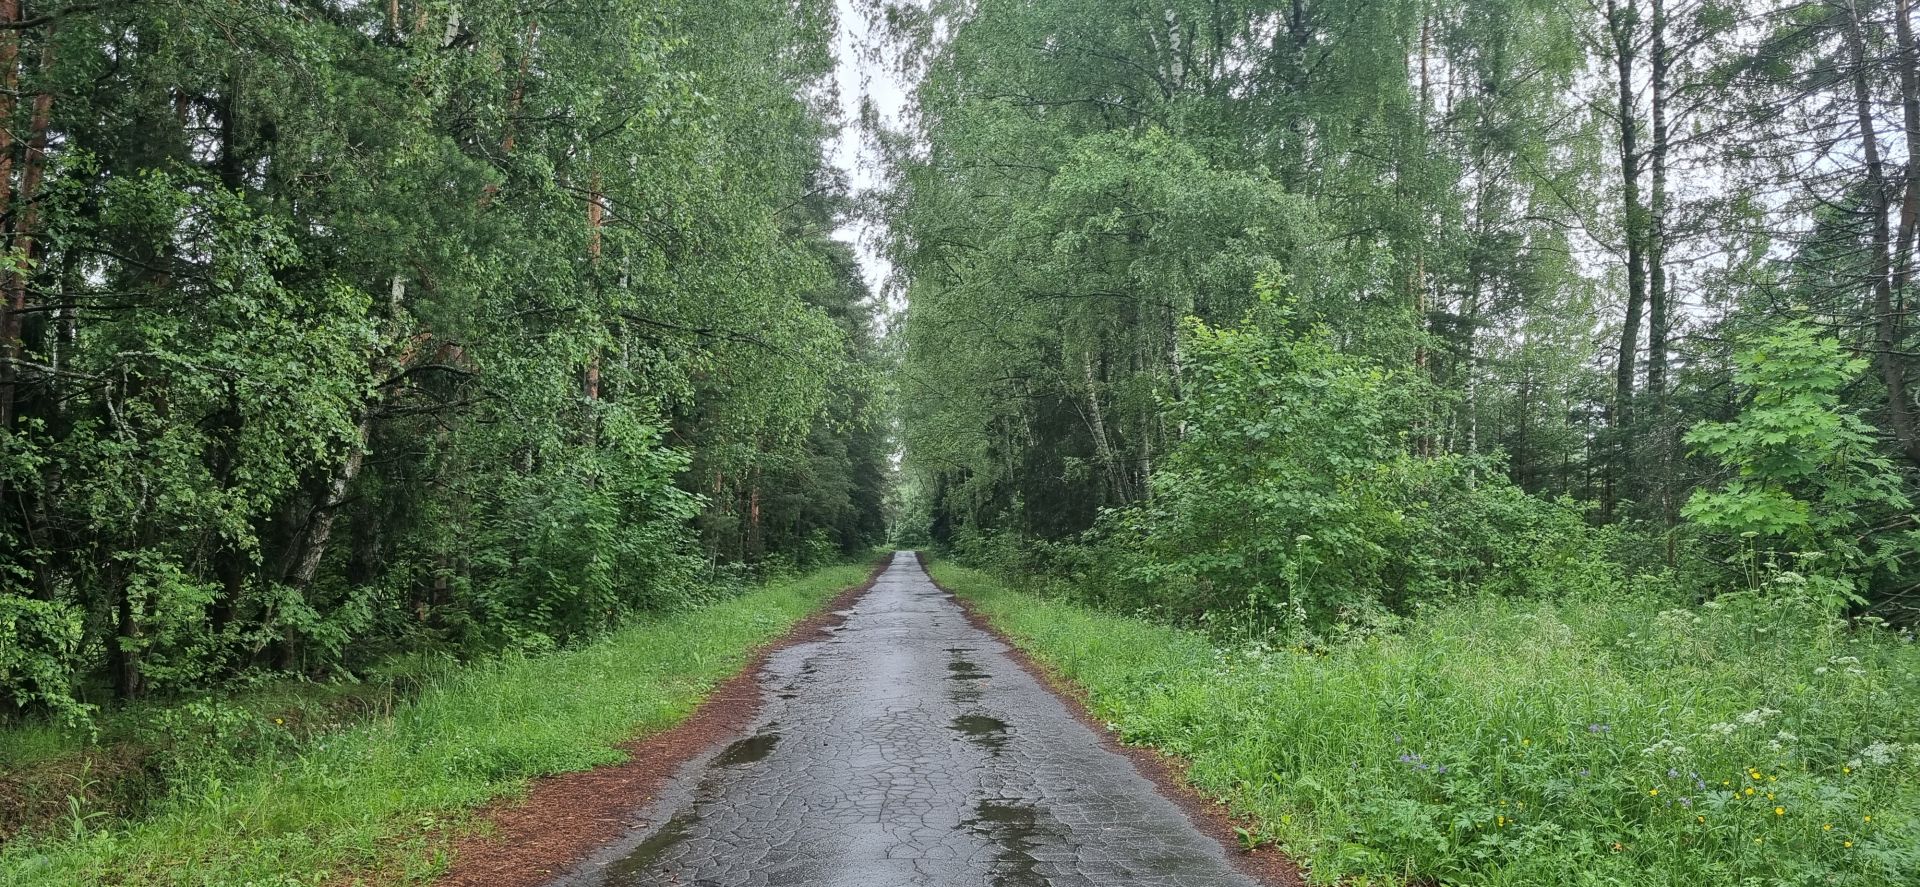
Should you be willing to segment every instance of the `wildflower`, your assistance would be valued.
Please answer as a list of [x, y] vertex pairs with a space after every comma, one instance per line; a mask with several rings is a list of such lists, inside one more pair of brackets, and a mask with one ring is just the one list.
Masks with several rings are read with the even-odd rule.
[[1530, 745], [1531, 741], [1530, 738], [1523, 738], [1520, 743], [1524, 746]]
[[1852, 772], [1852, 768], [1849, 766], [1843, 766], [1843, 774], [1849, 774]]
[[1678, 777], [1678, 771], [1674, 769], [1670, 768], [1667, 772], [1667, 779], [1673, 779]]
[[1843, 847], [1847, 848], [1851, 848], [1853, 846], [1853, 842], [1850, 840], [1844, 840], [1843, 843]]
[[283, 725], [285, 722], [283, 718], [276, 717], [273, 722], [277, 725]]
[[1832, 831], [1832, 823], [1827, 823], [1823, 825], [1823, 831]]
[[1650, 796], [1656, 796], [1660, 793], [1658, 788], [1653, 788], [1648, 791]]
[[1774, 811], [1776, 816], [1784, 816], [1784, 806], [1775, 806]]
[[1760, 844], [1764, 842], [1764, 837], [1756, 837], [1753, 843]]
[[1755, 790], [1751, 787], [1749, 787], [1744, 790], [1744, 795], [1751, 796], [1755, 794]]
[[1679, 799], [1680, 803], [1683, 808], [1690, 808], [1692, 803], [1691, 797], [1683, 797]]
[[1892, 763], [1898, 758], [1899, 745], [1882, 742], [1876, 742], [1861, 750], [1861, 757], [1875, 765], [1884, 766]]
[[1506, 817], [1503, 815], [1496, 817], [1496, 827], [1503, 827], [1506, 823]]
[[1873, 820], [1871, 815], [1867, 815], [1863, 817], [1863, 821], [1869, 823]]
[[1703, 815], [1697, 815], [1696, 818], [1697, 822], [1703, 824], [1705, 823], [1705, 819]]

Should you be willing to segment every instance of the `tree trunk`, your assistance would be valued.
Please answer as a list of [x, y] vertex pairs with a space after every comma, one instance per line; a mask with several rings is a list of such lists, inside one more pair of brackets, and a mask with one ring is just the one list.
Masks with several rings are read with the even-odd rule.
[[[11, 27], [0, 28], [0, 218], [4, 218], [11, 208], [14, 146], [13, 123], [18, 104], [20, 31]], [[22, 358], [20, 309], [10, 299], [12, 279], [18, 274], [9, 269], [3, 272], [5, 284], [0, 284], [0, 434], [10, 430], [13, 424], [17, 362]], [[20, 21], [20, 0], [0, 0], [0, 27]], [[4, 493], [4, 482], [0, 480], [0, 493]]]
[[1636, 109], [1633, 96], [1635, 51], [1634, 39], [1637, 8], [1631, 1], [1623, 9], [1616, 0], [1607, 0], [1607, 19], [1614, 47], [1618, 90], [1619, 167], [1622, 179], [1622, 199], [1628, 285], [1627, 299], [1617, 354], [1613, 403], [1609, 405], [1609, 431], [1615, 445], [1603, 492], [1602, 513], [1611, 518], [1616, 506], [1618, 480], [1633, 476], [1633, 450], [1627, 427], [1632, 423], [1634, 384], [1641, 321], [1646, 299], [1644, 222], [1645, 214], [1639, 189], [1640, 151], [1637, 140]]
[[[1874, 100], [1868, 78], [1869, 62], [1857, 0], [1850, 3], [1847, 36], [1852, 71], [1851, 76], [1864, 163], [1870, 246], [1870, 299], [1874, 325], [1874, 361], [1887, 392], [1887, 423], [1902, 454], [1910, 461], [1920, 465], [1920, 437], [1917, 438], [1908, 402], [1905, 360], [1895, 352], [1904, 339], [1903, 318], [1896, 308], [1892, 274], [1892, 237], [1890, 229], [1890, 198], [1873, 110]], [[1903, 88], [1911, 72], [1902, 70]], [[1906, 124], [1910, 131], [1915, 122], [1909, 118]], [[1910, 24], [1900, 29], [1910, 33]], [[1907, 41], [1902, 41], [1903, 57]], [[1911, 63], [1903, 59], [1903, 68]]]
[[1663, 521], [1669, 528], [1678, 522], [1672, 487], [1672, 472], [1678, 432], [1667, 413], [1668, 344], [1672, 314], [1667, 267], [1667, 162], [1670, 139], [1667, 102], [1668, 76], [1671, 64], [1666, 39], [1665, 0], [1652, 0], [1652, 34], [1649, 97], [1651, 107], [1650, 184], [1648, 221], [1645, 229], [1648, 276], [1648, 344], [1646, 393], [1651, 401], [1649, 436], [1652, 459], [1647, 471], [1651, 496], [1658, 500]]

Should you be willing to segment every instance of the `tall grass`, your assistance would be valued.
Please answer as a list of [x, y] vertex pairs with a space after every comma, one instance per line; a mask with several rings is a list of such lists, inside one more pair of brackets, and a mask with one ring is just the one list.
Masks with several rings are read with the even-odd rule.
[[1811, 609], [1742, 594], [1693, 610], [1646, 598], [1557, 602], [1479, 599], [1426, 609], [1394, 629], [1319, 652], [1217, 644], [1201, 635], [1008, 590], [982, 574], [940, 562], [933, 572], [1033, 653], [1087, 690], [1098, 713], [1132, 742], [1155, 745], [1191, 760], [1191, 781], [1259, 821], [1253, 837], [1276, 842], [1307, 865], [1316, 883], [1439, 883], [1468, 885], [1920, 885], [1920, 649], [1911, 634], [1875, 626], [1850, 627]]
[[615, 745], [637, 733], [662, 729], [682, 719], [711, 687], [743, 665], [751, 648], [774, 637], [838, 591], [861, 581], [869, 568], [855, 565], [824, 569], [707, 607], [632, 625], [588, 647], [540, 656], [514, 656], [445, 675], [388, 717], [238, 763], [213, 759], [186, 777], [140, 821], [121, 827], [96, 829], [86, 810], [76, 808], [64, 832], [0, 848], [0, 885], [320, 885], [376, 869], [391, 880], [419, 880], [444, 868], [449, 840], [475, 806], [522, 791], [532, 777], [613, 763], [622, 757]]

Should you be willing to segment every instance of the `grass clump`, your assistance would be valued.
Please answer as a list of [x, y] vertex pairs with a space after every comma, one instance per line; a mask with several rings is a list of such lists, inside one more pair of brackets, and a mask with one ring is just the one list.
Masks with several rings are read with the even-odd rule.
[[[96, 885], [321, 885], [350, 881], [353, 873], [377, 869], [390, 880], [420, 880], [444, 869], [446, 848], [468, 812], [491, 799], [520, 792], [531, 778], [620, 761], [616, 745], [636, 734], [665, 728], [685, 717], [712, 686], [744, 665], [752, 648], [778, 635], [838, 591], [861, 582], [869, 567], [849, 565], [824, 569], [702, 608], [638, 622], [586, 647], [538, 656], [513, 655], [436, 678], [410, 703], [368, 722], [235, 760], [223, 759], [214, 744], [199, 771], [174, 774], [169, 793], [136, 822], [104, 828], [79, 805], [58, 834], [22, 839], [0, 848], [0, 884], [22, 887]], [[178, 717], [213, 721], [215, 734], [249, 735], [286, 725], [246, 723], [247, 713], [209, 702], [200, 713], [186, 706]]]
[[1920, 883], [1920, 650], [1911, 633], [1831, 619], [1817, 602], [1733, 594], [1693, 609], [1650, 597], [1543, 601], [1479, 598], [1419, 610], [1393, 628], [1314, 652], [1249, 642], [1222, 646], [1204, 635], [1009, 590], [982, 574], [941, 562], [933, 572], [1032, 653], [1087, 690], [1097, 713], [1131, 742], [1155, 745], [1192, 761], [1191, 781], [1259, 821], [1255, 837], [1275, 842], [1306, 864], [1317, 883], [1740, 885], [1892, 885]]

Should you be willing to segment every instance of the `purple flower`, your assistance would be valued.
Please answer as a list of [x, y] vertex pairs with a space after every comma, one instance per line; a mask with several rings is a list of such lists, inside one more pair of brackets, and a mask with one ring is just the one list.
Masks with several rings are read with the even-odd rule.
[[1447, 765], [1439, 765], [1436, 769], [1436, 774], [1445, 774], [1448, 770]]
[[1683, 797], [1679, 799], [1681, 805], [1686, 808], [1690, 808], [1692, 804], [1692, 801], [1690, 797]]

